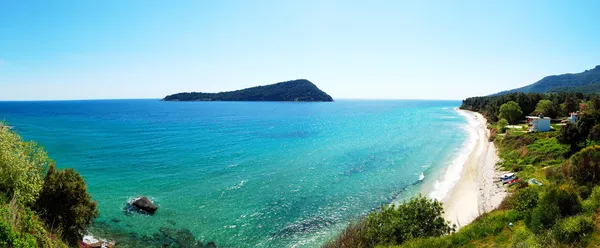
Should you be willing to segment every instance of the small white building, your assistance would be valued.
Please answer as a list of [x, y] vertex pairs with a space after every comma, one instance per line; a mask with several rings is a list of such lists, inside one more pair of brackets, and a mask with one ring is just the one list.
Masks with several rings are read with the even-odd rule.
[[567, 121], [570, 123], [576, 123], [578, 119], [579, 114], [575, 112], [571, 112], [573, 113], [570, 113], [570, 117], [568, 117]]
[[530, 131], [546, 132], [550, 130], [550, 125], [551, 119], [547, 117], [527, 116], [527, 122], [530, 126]]

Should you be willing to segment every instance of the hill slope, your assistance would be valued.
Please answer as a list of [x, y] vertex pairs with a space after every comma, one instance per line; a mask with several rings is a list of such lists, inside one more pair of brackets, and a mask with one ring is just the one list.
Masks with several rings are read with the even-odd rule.
[[571, 92], [594, 93], [600, 93], [600, 69], [600, 65], [593, 69], [578, 73], [547, 76], [533, 84], [519, 88], [501, 92], [494, 94], [497, 95], [517, 92], [532, 93], [560, 92], [565, 91]]
[[311, 102], [329, 102], [333, 101], [332, 97], [322, 91], [315, 85], [309, 81], [304, 79], [298, 79], [264, 86], [260, 86], [239, 90], [227, 92], [213, 93], [192, 92], [186, 93], [179, 93], [167, 96], [162, 100], [167, 101], [288, 101]]

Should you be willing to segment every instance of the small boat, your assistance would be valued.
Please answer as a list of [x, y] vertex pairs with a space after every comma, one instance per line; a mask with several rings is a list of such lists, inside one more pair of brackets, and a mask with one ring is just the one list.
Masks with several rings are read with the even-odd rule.
[[509, 185], [510, 186], [518, 182], [519, 180], [520, 182], [520, 178], [515, 178], [511, 180], [504, 183], [505, 184]]
[[542, 186], [543, 184], [535, 179], [536, 178], [533, 178], [529, 180], [528, 179], [528, 183], [531, 185], [533, 185]]
[[508, 174], [503, 174], [500, 178], [500, 179], [505, 180], [507, 180], [513, 178], [515, 175], [515, 173], [506, 173]]
[[425, 177], [423, 173], [424, 172], [422, 172], [419, 177], [419, 181], [422, 181]]

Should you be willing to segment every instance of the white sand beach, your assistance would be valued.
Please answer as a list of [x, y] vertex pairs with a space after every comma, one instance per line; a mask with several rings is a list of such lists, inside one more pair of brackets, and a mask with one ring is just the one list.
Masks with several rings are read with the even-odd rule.
[[476, 121], [470, 121], [471, 128], [475, 128], [476, 140], [474, 148], [463, 166], [461, 176], [450, 192], [443, 199], [445, 214], [445, 218], [460, 227], [466, 225], [482, 214], [490, 211], [494, 209], [499, 205], [506, 195], [505, 188], [499, 183], [494, 182], [494, 178], [497, 178], [502, 173], [496, 170], [496, 164], [499, 160], [494, 143], [488, 141], [489, 135], [489, 131], [486, 127], [487, 121], [481, 114], [462, 110], [457, 110], [471, 118], [475, 118]]

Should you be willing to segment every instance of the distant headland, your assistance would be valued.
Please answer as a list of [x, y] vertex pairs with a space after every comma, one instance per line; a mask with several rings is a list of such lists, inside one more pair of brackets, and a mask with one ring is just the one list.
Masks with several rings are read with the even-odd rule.
[[164, 101], [281, 101], [304, 102], [332, 102], [333, 100], [331, 96], [321, 90], [311, 82], [305, 79], [298, 79], [269, 85], [253, 87], [234, 91], [214, 93], [190, 92], [180, 93], [169, 95], [162, 99]]

